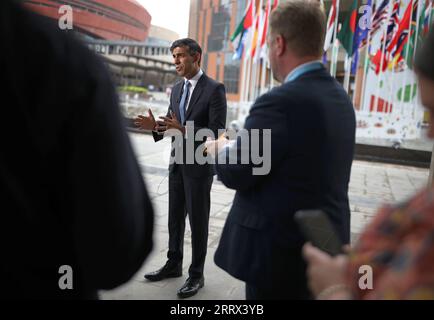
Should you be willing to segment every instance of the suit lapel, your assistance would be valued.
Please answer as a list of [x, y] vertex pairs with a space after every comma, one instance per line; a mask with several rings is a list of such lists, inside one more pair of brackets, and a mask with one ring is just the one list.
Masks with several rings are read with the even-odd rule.
[[191, 114], [193, 109], [194, 109], [194, 106], [204, 90], [204, 89], [206, 82], [206, 76], [207, 75], [203, 74], [198, 81], [195, 87], [191, 98], [188, 107], [185, 118], [187, 120]]

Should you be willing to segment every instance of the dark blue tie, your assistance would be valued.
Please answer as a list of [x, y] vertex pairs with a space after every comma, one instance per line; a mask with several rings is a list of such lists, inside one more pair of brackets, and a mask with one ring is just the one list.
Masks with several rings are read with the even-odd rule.
[[181, 124], [183, 125], [185, 120], [185, 110], [188, 102], [189, 90], [191, 84], [189, 81], [185, 81], [184, 85], [183, 92], [180, 103], [179, 107], [181, 120]]

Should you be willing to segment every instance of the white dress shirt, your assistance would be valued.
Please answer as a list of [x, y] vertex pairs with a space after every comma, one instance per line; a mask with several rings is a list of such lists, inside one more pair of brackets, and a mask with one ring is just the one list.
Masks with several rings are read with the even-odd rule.
[[185, 107], [185, 111], [187, 111], [189, 106], [192, 95], [195, 88], [200, 78], [203, 74], [203, 72], [200, 68], [198, 72], [194, 77], [190, 78], [192, 79], [186, 79], [185, 77], [185, 81], [189, 81], [191, 85], [189, 90], [188, 101]]

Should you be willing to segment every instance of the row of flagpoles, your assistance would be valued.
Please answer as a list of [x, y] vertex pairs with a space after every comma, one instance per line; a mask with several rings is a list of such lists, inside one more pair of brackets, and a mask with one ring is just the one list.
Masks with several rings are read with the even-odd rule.
[[[346, 63], [348, 67], [345, 73], [344, 87], [348, 92], [350, 74], [356, 74], [359, 64], [359, 54], [364, 51], [365, 59], [362, 64], [363, 71], [362, 98], [366, 96], [365, 91], [367, 74], [369, 66], [374, 70], [379, 83], [382, 79], [381, 74], [389, 70], [395, 75], [407, 68], [412, 69], [414, 57], [418, 47], [430, 28], [432, 16], [433, 0], [412, 0], [408, 1], [396, 0], [384, 0], [378, 1], [374, 4], [372, 0], [365, 0], [360, 7], [360, 1], [354, 0], [349, 12], [336, 37], [346, 53]], [[339, 0], [332, 0], [332, 10], [339, 10]], [[371, 111], [378, 111], [378, 98], [376, 104]], [[337, 64], [336, 58], [331, 61], [332, 66]], [[380, 84], [376, 87], [380, 91]], [[361, 20], [371, 16], [365, 21]], [[368, 27], [363, 28], [367, 23]]]
[[[406, 68], [412, 68], [414, 55], [422, 39], [426, 36], [432, 20], [433, 0], [353, 0], [349, 11], [343, 21], [339, 22], [340, 0], [332, 0], [328, 15], [327, 28], [324, 45], [325, 59], [330, 51], [330, 71], [333, 77], [337, 75], [337, 69], [339, 48], [343, 47], [346, 53], [345, 64], [344, 88], [349, 92], [350, 76], [355, 75], [358, 69], [362, 67], [361, 85], [362, 91], [361, 96], [363, 101], [365, 95], [367, 74], [371, 66], [377, 76], [389, 70], [397, 72]], [[242, 59], [243, 69], [240, 101], [251, 101], [274, 85], [267, 56], [267, 49], [266, 38], [270, 13], [278, 4], [279, 0], [249, 0], [242, 18], [231, 38], [235, 53], [232, 59]], [[368, 111], [378, 111], [378, 106], [375, 106]], [[359, 56], [365, 57], [360, 61]]]
[[267, 56], [267, 48], [266, 37], [268, 29], [268, 22], [271, 11], [275, 9], [280, 0], [259, 0], [259, 2], [253, 0], [249, 0], [245, 11], [242, 18], [231, 37], [231, 41], [235, 51], [233, 59], [238, 60], [242, 59], [243, 63], [242, 86], [240, 96], [240, 101], [251, 101], [264, 92], [273, 85], [273, 78], [269, 70], [270, 68]]

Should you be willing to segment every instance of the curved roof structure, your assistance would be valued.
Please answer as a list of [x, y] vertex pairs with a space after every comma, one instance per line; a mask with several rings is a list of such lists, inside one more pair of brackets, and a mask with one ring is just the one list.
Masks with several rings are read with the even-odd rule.
[[57, 0], [24, 0], [26, 6], [36, 12], [54, 19], [58, 19], [62, 15], [58, 9], [63, 5], [70, 5], [73, 9], [73, 28], [93, 38], [109, 40], [125, 40], [144, 41], [148, 36], [151, 23], [151, 16], [144, 7], [134, 0], [65, 0], [61, 1]]

